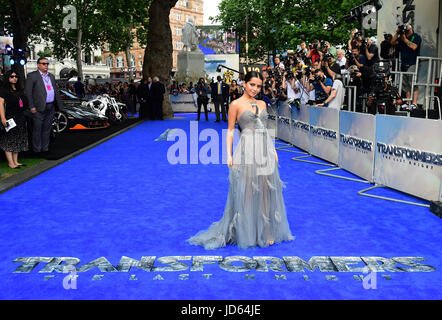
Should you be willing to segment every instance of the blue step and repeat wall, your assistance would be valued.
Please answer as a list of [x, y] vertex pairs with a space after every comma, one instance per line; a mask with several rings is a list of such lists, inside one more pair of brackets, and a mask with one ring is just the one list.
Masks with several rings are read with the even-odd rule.
[[276, 126], [277, 138], [290, 143], [312, 155], [330, 162], [370, 182], [386, 186], [431, 201], [442, 201], [442, 121], [398, 116], [364, 114], [319, 107], [301, 105], [299, 110], [291, 107], [286, 103], [281, 103], [277, 108], [278, 115], [269, 119], [272, 126]]

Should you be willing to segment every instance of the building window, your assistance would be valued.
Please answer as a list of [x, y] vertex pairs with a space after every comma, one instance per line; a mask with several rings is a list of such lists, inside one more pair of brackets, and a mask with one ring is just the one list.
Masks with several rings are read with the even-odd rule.
[[199, 7], [197, 4], [195, 7], [195, 11], [198, 12], [199, 12]]
[[136, 65], [136, 61], [134, 55], [131, 54], [130, 57], [130, 67], [135, 67]]
[[124, 67], [124, 61], [123, 56], [119, 55], [117, 58], [117, 68], [121, 68]]
[[181, 31], [180, 27], [175, 27], [175, 32], [176, 36], [180, 36], [181, 35]]
[[106, 59], [106, 66], [108, 66], [112, 68], [113, 66], [113, 58], [112, 56], [108, 56]]
[[177, 13], [175, 14], [176, 18], [177, 21], [181, 21], [181, 14], [179, 13]]

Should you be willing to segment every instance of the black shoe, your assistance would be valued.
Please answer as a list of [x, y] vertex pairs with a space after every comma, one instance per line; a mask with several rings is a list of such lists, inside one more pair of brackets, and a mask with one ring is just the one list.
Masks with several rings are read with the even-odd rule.
[[227, 122], [229, 120], [224, 120], [222, 121]]
[[219, 120], [217, 120], [213, 122], [215, 122], [216, 123], [221, 121]]

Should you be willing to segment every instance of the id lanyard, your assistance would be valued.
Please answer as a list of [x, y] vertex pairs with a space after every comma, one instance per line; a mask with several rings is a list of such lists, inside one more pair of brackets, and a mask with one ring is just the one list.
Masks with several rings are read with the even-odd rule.
[[47, 76], [45, 77], [43, 77], [44, 82], [46, 83], [46, 87], [48, 91], [51, 91], [52, 90], [51, 81], [49, 77]]

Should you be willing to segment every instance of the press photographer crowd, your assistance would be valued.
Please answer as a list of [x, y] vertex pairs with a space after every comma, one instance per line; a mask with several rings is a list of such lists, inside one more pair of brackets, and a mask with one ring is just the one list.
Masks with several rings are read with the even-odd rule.
[[412, 75], [404, 76], [403, 91], [399, 92], [392, 84], [393, 76], [390, 72], [394, 70], [396, 59], [400, 57], [400, 71], [410, 72], [415, 70], [417, 56], [420, 56], [421, 37], [415, 33], [410, 25], [399, 26], [394, 35], [386, 35], [379, 49], [373, 38], [365, 38], [356, 30], [352, 30], [348, 44], [348, 52], [338, 49], [326, 41], [316, 40], [309, 44], [302, 42], [298, 51], [287, 55], [282, 62], [279, 57], [274, 58], [274, 68], [267, 69], [263, 73], [265, 79], [263, 92], [264, 98], [269, 101], [282, 100], [288, 100], [291, 105], [299, 108], [299, 104], [305, 104], [342, 109], [350, 109], [347, 103], [345, 86], [351, 86], [356, 87], [356, 106], [355, 111], [359, 112], [395, 114], [395, 110], [412, 110], [417, 108], [418, 90], [414, 92], [410, 103], [405, 103], [404, 98], [411, 98]]
[[[411, 72], [415, 71], [417, 58], [420, 54], [422, 39], [413, 29], [411, 25], [407, 24], [398, 27], [394, 34], [386, 34], [379, 50], [373, 38], [364, 38], [358, 30], [352, 30], [347, 44], [348, 50], [338, 49], [327, 41], [316, 40], [311, 43], [301, 42], [298, 51], [288, 52], [287, 56], [273, 58], [273, 67], [264, 68], [262, 72], [264, 80], [260, 98], [270, 104], [279, 101], [286, 101], [293, 107], [298, 108], [303, 104], [340, 109], [354, 110], [347, 104], [348, 97], [347, 93], [356, 95], [355, 112], [382, 113], [394, 115], [396, 111], [417, 109], [418, 91], [411, 93], [412, 75], [404, 76], [402, 92], [392, 85], [393, 71]], [[0, 118], [1, 122], [0, 145], [11, 168], [19, 168], [18, 153], [30, 149], [38, 156], [48, 152], [49, 141], [55, 112], [62, 104], [58, 85], [53, 75], [48, 72], [49, 59], [40, 58], [37, 62], [38, 70], [28, 74], [26, 79], [20, 79], [19, 73], [9, 70], [3, 77], [3, 87], [0, 92]], [[59, 85], [81, 99], [93, 99], [103, 94], [125, 105], [129, 114], [134, 115], [139, 111], [139, 117], [145, 119], [162, 120], [162, 109], [163, 99], [166, 89], [157, 77], [149, 77], [138, 83], [134, 81], [93, 85], [79, 79], [74, 84], [66, 83]], [[211, 99], [214, 105], [216, 116], [216, 122], [227, 121], [229, 104], [242, 95], [241, 76], [236, 80], [224, 79], [220, 76], [210, 81], [201, 77], [197, 83], [179, 84], [175, 81], [170, 86], [170, 94], [192, 94], [195, 98], [199, 122], [202, 109], [208, 122], [208, 105]], [[25, 124], [25, 112], [30, 112], [31, 126]], [[346, 87], [356, 87], [355, 91], [346, 91]], [[396, 61], [400, 61], [399, 70], [396, 69]], [[30, 129], [32, 133], [29, 139], [27, 133]]]

